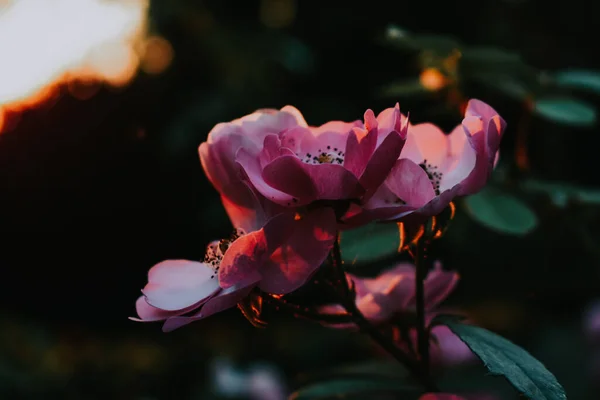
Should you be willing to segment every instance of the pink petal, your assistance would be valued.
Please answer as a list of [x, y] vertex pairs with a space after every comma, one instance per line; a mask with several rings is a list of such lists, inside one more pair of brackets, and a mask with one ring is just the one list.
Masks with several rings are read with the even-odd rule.
[[467, 177], [462, 180], [461, 185], [460, 195], [466, 195], [478, 192], [486, 183], [493, 169], [493, 163], [496, 155], [489, 157], [486, 142], [485, 122], [479, 118], [474, 116], [470, 116], [465, 118], [462, 123], [464, 129], [468, 136], [468, 145], [472, 148], [475, 153], [475, 160], [474, 165]]
[[166, 311], [175, 311], [184, 309], [207, 299], [219, 289], [219, 285], [213, 269], [209, 264], [184, 260], [168, 260], [160, 263], [151, 268], [148, 274], [148, 283], [143, 291], [148, 304]]
[[399, 159], [396, 163], [385, 181], [385, 185], [389, 188], [390, 191], [409, 205], [415, 207], [420, 207], [426, 204], [436, 196], [431, 182], [427, 174], [419, 165], [408, 159]]
[[449, 146], [449, 141], [445, 134], [436, 126], [430, 123], [422, 123], [424, 124], [410, 125], [408, 128], [408, 135], [402, 152], [401, 157], [409, 159], [420, 165], [425, 159], [428, 163], [438, 167], [443, 164], [448, 154]]
[[457, 185], [450, 189], [443, 192], [417, 211], [420, 217], [424, 217], [435, 216], [442, 212], [459, 193], [461, 189], [462, 185]]
[[[265, 135], [270, 134], [277, 134], [285, 130], [298, 125], [303, 122], [305, 123], [304, 119], [298, 121], [297, 117], [300, 111], [296, 110], [296, 112], [281, 111], [273, 109], [263, 109], [231, 122], [241, 126], [247, 136], [261, 145]], [[289, 107], [287, 110], [292, 111]]]
[[345, 143], [346, 135], [350, 132], [356, 127], [360, 128], [364, 126], [361, 120], [351, 121], [353, 122], [334, 121], [330, 121], [320, 126], [316, 127], [311, 127], [311, 131], [315, 137], [319, 137], [319, 139], [323, 139], [323, 135], [330, 136], [328, 135], [334, 134], [338, 135], [339, 138], [343, 140], [342, 144]]
[[[493, 122], [495, 129], [495, 135], [501, 137], [506, 126], [506, 123], [493, 108], [484, 102], [480, 100], [476, 99], [472, 99], [467, 103], [467, 108], [465, 113], [465, 117], [474, 116], [482, 118], [484, 120]], [[489, 138], [493, 144], [497, 143], [496, 137]]]
[[289, 194], [274, 188], [265, 182], [259, 160], [258, 155], [253, 155], [242, 147], [236, 154], [236, 160], [246, 173], [249, 180], [256, 190], [268, 199], [278, 204], [285, 205], [292, 202], [293, 196]]
[[253, 143], [251, 139], [245, 136], [240, 127], [230, 123], [223, 123], [216, 125], [209, 134], [207, 142], [201, 144], [198, 149], [201, 163], [205, 173], [212, 184], [220, 194], [224, 195], [237, 203], [243, 203], [243, 199], [238, 199], [237, 186], [240, 181], [240, 169], [235, 160], [235, 155], [238, 150], [243, 147], [251, 151], [259, 151], [259, 145]]
[[342, 219], [342, 224], [340, 229], [349, 229], [367, 224], [374, 221], [379, 221], [396, 220], [415, 211], [417, 207], [400, 203], [398, 196], [391, 192], [385, 184], [380, 186], [375, 193], [363, 206], [359, 213], [353, 210], [352, 214], [344, 215]]
[[295, 156], [284, 156], [278, 158], [265, 167], [263, 171], [264, 180], [270, 185], [279, 190], [294, 194], [296, 201], [292, 200], [291, 204], [306, 204], [315, 200], [333, 200], [357, 198], [364, 192], [357, 178], [349, 171], [340, 165], [330, 164], [321, 164], [313, 165], [304, 163]]
[[402, 138], [406, 140], [406, 130], [408, 126], [408, 117], [401, 114], [399, 104], [396, 103], [395, 107], [383, 110], [377, 117], [378, 125], [378, 147], [380, 145], [390, 132], [395, 131], [401, 134]]
[[239, 288], [250, 286], [257, 282], [261, 279], [261, 267], [271, 253], [283, 243], [289, 237], [294, 221], [294, 213], [287, 213], [278, 215], [270, 219], [262, 229], [247, 234], [240, 237], [230, 244], [223, 257], [220, 264], [219, 275], [219, 283], [222, 288], [227, 289], [233, 287]]
[[425, 289], [425, 304], [428, 311], [435, 308], [450, 295], [457, 285], [459, 280], [459, 274], [453, 271], [446, 271], [442, 269], [441, 264], [437, 263], [427, 276], [424, 283]]
[[296, 120], [296, 123], [300, 126], [304, 127], [308, 127], [308, 126], [302, 114], [298, 109], [293, 106], [287, 105], [282, 108], [281, 111], [293, 115]]
[[309, 279], [325, 260], [336, 238], [336, 220], [334, 211], [329, 208], [320, 208], [310, 212], [293, 223], [291, 235], [287, 237], [285, 242], [271, 254], [270, 260], [262, 266], [260, 271], [262, 276], [259, 286], [262, 290], [270, 293], [281, 294], [289, 293], [299, 288]]
[[360, 278], [349, 275], [355, 283], [356, 293], [357, 296], [356, 301], [357, 306], [366, 318], [374, 322], [381, 322], [387, 320], [395, 313], [405, 310], [414, 300], [415, 286], [415, 271], [413, 265], [406, 263], [401, 263], [395, 267], [384, 272], [373, 278]]
[[140, 296], [136, 302], [136, 311], [139, 317], [139, 318], [130, 317], [129, 319], [139, 322], [150, 322], [164, 320], [168, 318], [178, 314], [178, 311], [166, 311], [152, 306], [147, 303], [145, 296]]
[[435, 353], [435, 361], [443, 366], [449, 367], [469, 363], [476, 362], [478, 359], [472, 352], [465, 343], [460, 340], [447, 326], [439, 325], [432, 328], [431, 334], [435, 340], [433, 342], [431, 346], [433, 351], [432, 357]]
[[296, 154], [288, 148], [283, 147], [278, 135], [271, 134], [266, 136], [263, 144], [263, 150], [259, 154], [259, 160], [261, 168], [263, 168], [269, 163], [275, 159], [281, 156], [286, 155], [290, 155], [294, 156]]
[[371, 156], [359, 181], [366, 191], [366, 193], [363, 197], [363, 201], [367, 201], [384, 182], [388, 174], [395, 164], [403, 148], [405, 141], [398, 132], [394, 131], [389, 134]]
[[309, 128], [299, 126], [286, 130], [279, 135], [282, 145], [301, 157], [308, 153], [313, 153], [319, 145], [318, 140], [313, 135]]
[[446, 165], [442, 168], [443, 176], [440, 183], [440, 191], [449, 190], [466, 179], [475, 167], [477, 154], [475, 149], [463, 125], [459, 125], [450, 133], [449, 138], [450, 144], [449, 148], [450, 150]]
[[265, 223], [266, 219], [266, 213], [253, 191], [249, 188], [245, 182], [240, 182], [238, 186], [240, 194], [243, 190], [247, 191], [246, 198], [243, 203], [237, 203], [225, 196], [221, 196], [221, 200], [224, 207], [231, 222], [234, 227], [243, 229], [246, 233], [257, 229]]
[[318, 198], [318, 192], [312, 179], [304, 167], [306, 165], [294, 155], [281, 156], [264, 167], [262, 174], [263, 180], [271, 187], [294, 197], [285, 205], [292, 205], [307, 204]]
[[483, 102], [473, 99], [469, 103], [462, 124], [467, 135], [471, 146], [476, 151], [476, 157], [475, 166], [468, 176], [461, 184], [460, 195], [466, 195], [475, 193], [480, 190], [486, 183], [493, 169], [496, 160], [501, 138], [504, 132], [506, 125], [505, 121], [497, 114], [495, 110]]
[[356, 132], [354, 131], [349, 134], [346, 146], [346, 153], [343, 166], [354, 174], [358, 178], [363, 174], [368, 162], [372, 155], [376, 145], [377, 139], [377, 130], [372, 130], [359, 140]]
[[253, 285], [241, 288], [230, 288], [221, 290], [217, 295], [213, 297], [205, 304], [201, 308], [198, 312], [190, 316], [174, 316], [167, 319], [162, 328], [164, 332], [169, 332], [195, 321], [202, 319], [217, 313], [233, 307], [245, 297], [249, 294], [253, 287]]

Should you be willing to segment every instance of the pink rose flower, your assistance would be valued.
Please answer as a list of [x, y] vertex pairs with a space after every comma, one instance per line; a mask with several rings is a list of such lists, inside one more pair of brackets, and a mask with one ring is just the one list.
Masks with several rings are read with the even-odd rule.
[[143, 295], [135, 302], [139, 318], [133, 319], [139, 321], [165, 321], [163, 331], [170, 331], [194, 321], [201, 319], [234, 306], [246, 296], [255, 286], [268, 293], [284, 294], [294, 291], [305, 283], [314, 273], [326, 258], [336, 237], [336, 231], [328, 229], [335, 224], [335, 214], [331, 208], [321, 208], [309, 212], [302, 216], [291, 213], [283, 213], [269, 219], [263, 227], [248, 233], [239, 230], [230, 240], [224, 240], [210, 244], [203, 262], [183, 260], [166, 260], [152, 267], [148, 274], [148, 283], [142, 291]]
[[221, 195], [229, 215], [252, 212], [251, 203], [241, 191], [240, 181], [248, 182], [261, 195], [269, 201], [283, 207], [299, 207], [319, 201], [366, 201], [384, 181], [400, 154], [406, 138], [407, 120], [402, 118], [398, 106], [375, 117], [370, 109], [365, 114], [365, 124], [359, 121], [351, 122], [332, 121], [318, 127], [309, 127], [300, 112], [289, 105], [279, 110], [261, 110], [235, 121], [219, 124], [212, 129], [206, 142], [201, 144], [199, 151], [203, 167], [210, 180]]
[[472, 99], [468, 103], [464, 119], [448, 136], [432, 123], [409, 125], [406, 143], [399, 158], [384, 182], [364, 206], [362, 212], [356, 211], [347, 215], [346, 222], [350, 225], [356, 225], [375, 219], [398, 220], [412, 214], [422, 217], [437, 215], [457, 196], [463, 196], [473, 194], [481, 190], [489, 178], [497, 160], [499, 146], [506, 124], [494, 109], [480, 100]]
[[[350, 274], [346, 274], [348, 279], [354, 282], [356, 293], [356, 305], [360, 312], [371, 322], [377, 324], [387, 323], [396, 314], [416, 311], [416, 296], [415, 287], [416, 271], [414, 265], [407, 263], [401, 263], [373, 278], [360, 278]], [[430, 349], [430, 356], [434, 363], [445, 365], [453, 365], [470, 361], [475, 359], [469, 348], [445, 326], [434, 326], [431, 331], [432, 343]], [[448, 296], [455, 288], [458, 283], [459, 275], [455, 272], [443, 270], [441, 264], [436, 263], [434, 269], [429, 272], [424, 282], [425, 296], [425, 307], [427, 314], [427, 320], [431, 321], [436, 314], [436, 309]], [[327, 305], [320, 308], [320, 312], [328, 314], [340, 314], [345, 312], [341, 305]], [[341, 328], [356, 328], [353, 324], [333, 326]], [[416, 330], [411, 335], [411, 340], [416, 341]]]

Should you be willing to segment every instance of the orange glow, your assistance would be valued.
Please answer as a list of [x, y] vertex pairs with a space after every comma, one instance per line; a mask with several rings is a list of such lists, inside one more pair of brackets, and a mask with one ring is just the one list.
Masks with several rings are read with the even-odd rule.
[[148, 39], [145, 44], [143, 57], [141, 61], [141, 67], [143, 71], [149, 74], [158, 74], [162, 72], [170, 65], [173, 58], [173, 49], [170, 43], [162, 37], [153, 36]]
[[433, 91], [437, 91], [443, 88], [448, 84], [448, 80], [438, 69], [434, 68], [427, 68], [421, 72], [420, 77], [420, 84], [428, 90]]
[[[97, 83], [106, 83], [113, 86], [124, 86], [132, 80], [144, 58], [144, 50], [154, 45], [147, 46], [145, 40], [147, 33], [149, 0], [0, 0], [0, 121], [4, 120], [2, 111], [19, 111], [45, 101], [59, 85], [67, 84], [71, 93], [78, 98], [88, 98], [98, 90]], [[152, 61], [153, 71], [165, 69], [164, 57], [158, 57], [163, 60], [162, 64]]]

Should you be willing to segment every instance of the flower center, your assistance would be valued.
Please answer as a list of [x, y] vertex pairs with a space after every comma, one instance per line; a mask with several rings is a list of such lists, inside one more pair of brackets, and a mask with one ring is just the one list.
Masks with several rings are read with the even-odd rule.
[[230, 238], [212, 242], [208, 245], [205, 253], [204, 262], [210, 265], [213, 269], [213, 274], [211, 275], [211, 279], [216, 277], [220, 268], [220, 264], [222, 260], [225, 253], [231, 244], [237, 239], [245, 234], [243, 230], [238, 228], [232, 234]]
[[440, 183], [443, 175], [444, 174], [438, 171], [438, 167], [428, 163], [426, 159], [419, 165], [426, 173], [433, 186], [436, 195], [440, 195]]
[[324, 149], [320, 148], [314, 153], [306, 152], [303, 158], [298, 152], [297, 155], [304, 163], [316, 165], [319, 164], [343, 164], [344, 160], [345, 153], [341, 150], [336, 147], [332, 147], [328, 145]]

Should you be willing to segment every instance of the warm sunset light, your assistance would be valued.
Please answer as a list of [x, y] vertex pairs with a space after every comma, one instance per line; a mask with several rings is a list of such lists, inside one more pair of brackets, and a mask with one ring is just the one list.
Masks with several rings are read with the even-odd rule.
[[420, 77], [420, 81], [423, 87], [431, 91], [435, 91], [439, 90], [445, 86], [448, 82], [446, 78], [438, 69], [434, 68], [427, 68], [421, 72]]
[[[132, 79], [143, 59], [146, 47], [148, 0], [0, 0], [0, 122], [2, 118], [3, 110], [16, 110], [33, 105], [47, 98], [56, 84], [69, 83], [74, 80], [89, 82], [103, 82], [115, 86], [123, 86]], [[159, 41], [163, 53], [169, 53], [157, 60], [156, 51], [152, 54], [152, 71], [163, 70], [170, 60], [169, 46]]]

